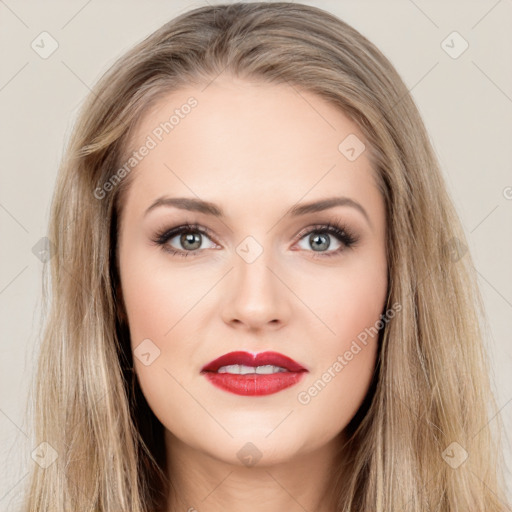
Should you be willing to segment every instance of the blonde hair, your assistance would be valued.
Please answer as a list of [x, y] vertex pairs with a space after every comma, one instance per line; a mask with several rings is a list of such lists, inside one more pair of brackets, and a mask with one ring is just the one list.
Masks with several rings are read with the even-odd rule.
[[[145, 402], [135, 377], [117, 267], [117, 232], [125, 192], [133, 173], [125, 177], [100, 199], [95, 192], [110, 180], [125, 160], [138, 119], [163, 96], [191, 84], [207, 84], [223, 72], [245, 79], [290, 86], [315, 93], [340, 109], [355, 122], [366, 139], [375, 177], [386, 203], [389, 286], [387, 307], [399, 302], [402, 311], [382, 329], [374, 382], [363, 405], [347, 428], [349, 440], [339, 451], [339, 470], [334, 474], [331, 489], [339, 511], [410, 512], [505, 511], [504, 483], [500, 472], [499, 437], [489, 431], [495, 410], [481, 328], [485, 316], [463, 230], [449, 196], [421, 117], [404, 83], [386, 57], [353, 27], [319, 8], [288, 2], [260, 2], [200, 7], [171, 20], [125, 54], [103, 75], [82, 107], [59, 171], [52, 205], [48, 236], [54, 248], [46, 296], [51, 294], [35, 384], [35, 442], [47, 442], [59, 456], [46, 470], [35, 464], [26, 500], [26, 511], [156, 511], [167, 493], [162, 427]], [[457, 468], [449, 462], [449, 453], [469, 455]]]

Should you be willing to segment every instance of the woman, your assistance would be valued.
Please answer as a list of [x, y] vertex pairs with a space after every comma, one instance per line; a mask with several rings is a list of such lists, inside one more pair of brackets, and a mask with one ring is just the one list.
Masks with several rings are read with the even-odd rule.
[[176, 511], [187, 510], [448, 511], [507, 510], [498, 468], [499, 444], [490, 431], [488, 403], [492, 403], [478, 317], [483, 314], [463, 230], [449, 198], [423, 124], [410, 94], [389, 61], [355, 29], [318, 8], [286, 2], [221, 5], [196, 9], [170, 21], [126, 54], [102, 77], [82, 109], [60, 171], [53, 202], [49, 238], [56, 248], [51, 260], [52, 298], [37, 379], [37, 439], [52, 456], [34, 469], [26, 510]]

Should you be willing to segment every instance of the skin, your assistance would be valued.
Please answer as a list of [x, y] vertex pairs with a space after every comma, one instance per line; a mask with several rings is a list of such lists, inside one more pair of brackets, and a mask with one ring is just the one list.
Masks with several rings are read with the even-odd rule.
[[[131, 171], [134, 175], [123, 206], [118, 244], [121, 285], [134, 350], [146, 338], [161, 352], [147, 367], [135, 356], [135, 370], [148, 404], [164, 426], [170, 478], [176, 491], [169, 496], [168, 510], [321, 511], [335, 510], [326, 493], [335, 448], [344, 440], [344, 429], [361, 405], [373, 375], [377, 351], [377, 336], [369, 341], [338, 373], [331, 368], [361, 332], [375, 324], [383, 313], [387, 290], [386, 231], [385, 204], [376, 184], [367, 151], [351, 162], [337, 148], [349, 133], [365, 140], [354, 123], [336, 108], [314, 94], [284, 85], [261, 84], [221, 75], [207, 87], [192, 87], [171, 93], [141, 119], [132, 146], [137, 149], [154, 129], [193, 95], [199, 104]], [[309, 371], [299, 384], [271, 395], [255, 397], [235, 395], [214, 387], [199, 371], [203, 365], [232, 350], [277, 351], [302, 364]], [[203, 235], [201, 249], [186, 257], [174, 256], [151, 242], [158, 230], [182, 225], [192, 221], [211, 230], [212, 236]], [[331, 257], [324, 255], [344, 246], [334, 235], [326, 235], [331, 245], [318, 251], [309, 241], [308, 227], [340, 220], [358, 239], [357, 244]], [[216, 203], [225, 211], [225, 219], [162, 205], [144, 213], [155, 200], [162, 196], [198, 198]], [[350, 197], [367, 211], [368, 221], [358, 209], [345, 205], [297, 217], [285, 215], [292, 206], [335, 195]], [[236, 251], [247, 236], [252, 236], [264, 251], [250, 264]], [[308, 390], [330, 367], [332, 378], [306, 405], [298, 400], [299, 393]], [[249, 454], [248, 441], [256, 447], [259, 461], [251, 467], [240, 460], [237, 453]], [[166, 242], [177, 250], [188, 251], [178, 235]]]

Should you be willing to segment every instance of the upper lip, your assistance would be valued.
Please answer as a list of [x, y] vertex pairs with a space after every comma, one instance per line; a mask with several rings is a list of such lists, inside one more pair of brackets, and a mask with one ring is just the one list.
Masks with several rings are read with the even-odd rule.
[[221, 366], [235, 365], [258, 366], [271, 365], [281, 367], [293, 372], [308, 371], [304, 367], [292, 359], [280, 353], [269, 351], [262, 352], [254, 355], [248, 352], [242, 351], [236, 351], [225, 354], [205, 365], [200, 372], [210, 371], [215, 373]]

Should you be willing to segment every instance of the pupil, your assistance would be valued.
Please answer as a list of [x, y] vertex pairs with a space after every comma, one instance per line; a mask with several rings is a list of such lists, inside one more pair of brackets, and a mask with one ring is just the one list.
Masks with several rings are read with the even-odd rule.
[[200, 234], [196, 234], [189, 233], [185, 234], [181, 234], [181, 240], [180, 240], [184, 247], [186, 248], [189, 243], [193, 245], [193, 247], [188, 247], [190, 249], [197, 249], [201, 246]]
[[310, 237], [310, 241], [313, 247], [316, 247], [320, 249], [326, 249], [329, 247], [330, 243], [328, 236], [326, 234], [323, 234], [319, 235], [311, 235]]

